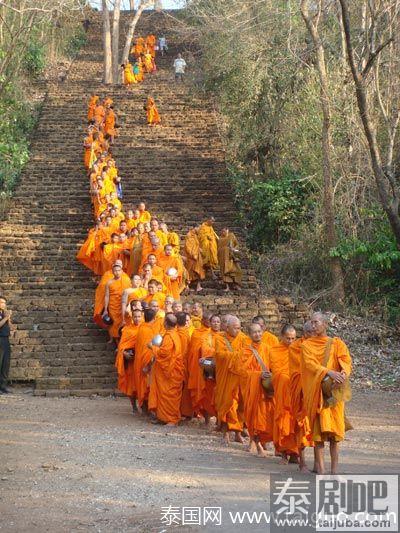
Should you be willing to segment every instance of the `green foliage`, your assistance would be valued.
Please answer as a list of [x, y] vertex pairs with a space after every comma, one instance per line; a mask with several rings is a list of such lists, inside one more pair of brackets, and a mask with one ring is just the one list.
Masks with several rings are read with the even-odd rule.
[[29, 158], [29, 136], [36, 122], [36, 114], [34, 108], [25, 102], [18, 90], [13, 86], [9, 86], [7, 91], [0, 103], [0, 112], [2, 119], [0, 122], [0, 193], [3, 197], [10, 194], [14, 186], [23, 167]]
[[284, 243], [296, 237], [300, 226], [309, 218], [312, 207], [309, 199], [312, 186], [303, 176], [299, 175], [288, 168], [284, 168], [282, 174], [277, 178], [271, 178], [264, 181], [249, 179], [245, 173], [231, 170], [230, 178], [234, 185], [237, 204], [239, 208], [241, 222], [246, 228], [250, 247], [259, 251], [263, 250], [275, 243]]
[[351, 266], [347, 272], [346, 284], [348, 288], [348, 293], [353, 295], [355, 299], [364, 304], [385, 306], [389, 318], [393, 320], [400, 316], [400, 251], [397, 247], [394, 237], [383, 217], [383, 213], [376, 209], [370, 233], [362, 238], [345, 238], [341, 240], [337, 247], [330, 252], [331, 256], [340, 257], [344, 263]]
[[72, 35], [68, 37], [65, 46], [65, 54], [69, 57], [73, 58], [77, 55], [81, 48], [85, 45], [87, 41], [87, 37], [85, 32], [83, 28], [78, 28]]
[[35, 77], [39, 76], [43, 71], [45, 67], [46, 63], [46, 46], [41, 42], [34, 37], [29, 44], [26, 50], [24, 60], [24, 65], [28, 72]]

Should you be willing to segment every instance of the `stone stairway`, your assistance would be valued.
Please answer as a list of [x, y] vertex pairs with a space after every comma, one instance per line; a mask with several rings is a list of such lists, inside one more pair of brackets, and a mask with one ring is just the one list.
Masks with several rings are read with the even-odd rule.
[[[189, 228], [209, 215], [215, 216], [218, 230], [227, 225], [241, 235], [236, 223], [232, 192], [224, 180], [225, 168], [223, 149], [219, 138], [213, 109], [209, 102], [195, 94], [185, 85], [176, 85], [171, 66], [179, 42], [171, 18], [161, 13], [146, 13], [140, 21], [138, 32], [144, 34], [166, 32], [171, 46], [168, 56], [157, 60], [158, 72], [130, 90], [122, 86], [108, 88], [102, 84], [101, 20], [98, 14], [89, 30], [88, 43], [73, 64], [64, 83], [50, 84], [32, 147], [31, 156], [17, 189], [6, 221], [0, 224], [0, 292], [6, 296], [13, 313], [14, 332], [11, 377], [14, 382], [34, 382], [37, 395], [58, 391], [70, 394], [108, 393], [115, 387], [114, 354], [106, 345], [106, 336], [92, 321], [92, 308], [95, 285], [91, 273], [75, 260], [75, 255], [93, 222], [89, 196], [89, 184], [83, 168], [83, 141], [88, 98], [92, 92], [113, 97], [121, 128], [113, 152], [123, 180], [125, 207], [144, 199], [150, 209], [183, 237]], [[206, 282], [204, 294], [187, 297], [224, 312], [236, 312], [246, 321], [258, 311], [267, 316], [272, 330], [283, 320], [295, 319], [304, 313], [287, 298], [267, 298], [260, 295], [254, 272], [245, 260], [243, 291], [226, 295], [213, 282]], [[155, 96], [162, 118], [162, 128], [148, 128], [142, 103], [149, 94]]]

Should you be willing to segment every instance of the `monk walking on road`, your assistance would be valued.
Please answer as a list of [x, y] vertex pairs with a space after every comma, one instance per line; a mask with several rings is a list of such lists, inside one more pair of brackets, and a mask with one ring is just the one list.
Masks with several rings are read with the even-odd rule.
[[346, 429], [345, 406], [345, 401], [349, 400], [351, 395], [348, 379], [352, 369], [352, 360], [348, 349], [345, 343], [337, 337], [331, 338], [327, 335], [328, 319], [323, 313], [314, 313], [311, 319], [313, 336], [305, 340], [302, 345], [301, 356], [301, 370], [305, 410], [309, 421], [315, 446], [314, 450], [315, 454], [316, 468], [318, 474], [324, 474], [325, 470], [324, 461], [324, 443], [329, 441], [330, 447], [331, 467], [330, 474], [336, 474], [339, 460], [339, 442], [344, 439]]

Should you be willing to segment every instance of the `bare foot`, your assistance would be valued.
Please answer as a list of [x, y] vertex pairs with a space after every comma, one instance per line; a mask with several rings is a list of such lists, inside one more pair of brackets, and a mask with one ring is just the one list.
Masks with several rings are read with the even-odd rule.
[[310, 471], [307, 467], [306, 465], [303, 465], [299, 467], [299, 471], [302, 473], [310, 473]]
[[229, 446], [230, 442], [229, 432], [225, 432], [223, 436], [223, 445], [227, 447]]
[[243, 437], [242, 437], [240, 432], [235, 432], [235, 437], [234, 441], [239, 443], [244, 444], [244, 442]]
[[257, 449], [257, 445], [255, 441], [253, 440], [251, 440], [249, 445], [247, 449], [250, 453], [255, 454], [256, 454], [258, 450]]
[[287, 465], [288, 463], [288, 456], [287, 458], [286, 454], [282, 454], [281, 457], [281, 461], [280, 459], [279, 464], [283, 465]]
[[257, 444], [257, 453], [259, 457], [267, 457], [267, 454], [264, 449], [261, 443], [259, 441]]

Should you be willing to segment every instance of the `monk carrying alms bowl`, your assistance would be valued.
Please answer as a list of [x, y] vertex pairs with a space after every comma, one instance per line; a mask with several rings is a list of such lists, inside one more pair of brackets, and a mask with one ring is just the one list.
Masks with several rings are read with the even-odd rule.
[[211, 380], [215, 380], [215, 360], [212, 358], [203, 358], [199, 359], [199, 364], [203, 370], [204, 378], [207, 379]]

